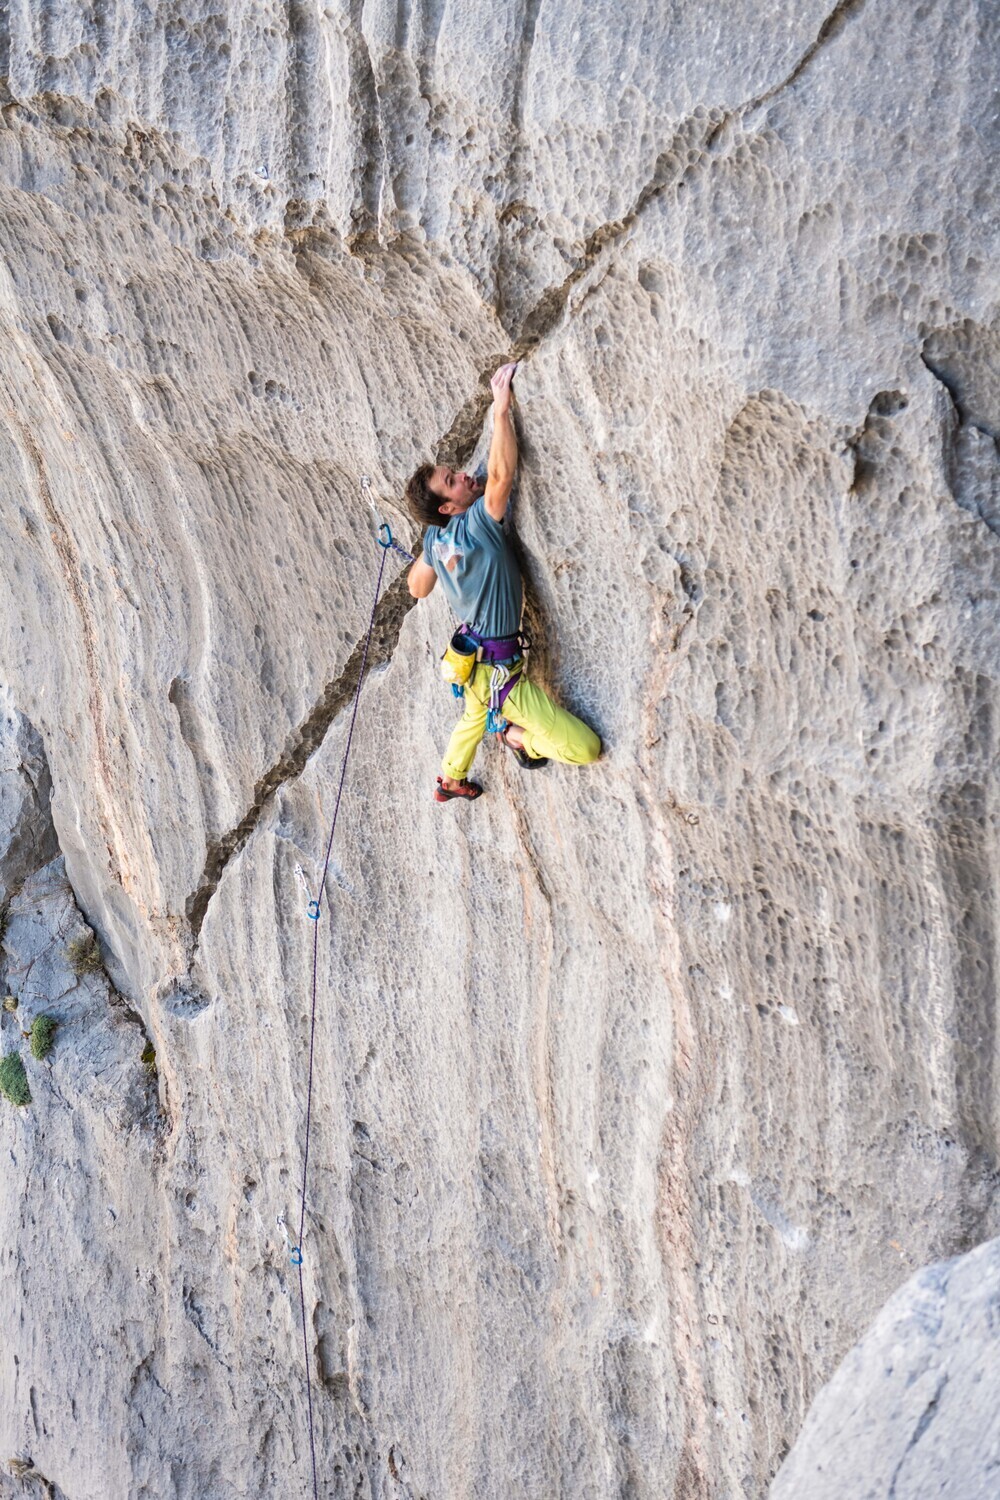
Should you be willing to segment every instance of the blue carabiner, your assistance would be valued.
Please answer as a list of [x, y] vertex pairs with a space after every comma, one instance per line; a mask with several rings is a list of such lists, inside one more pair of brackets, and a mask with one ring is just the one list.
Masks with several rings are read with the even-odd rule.
[[[394, 545], [391, 530], [388, 523], [381, 523], [379, 527], [379, 535], [377, 539], [378, 545], [384, 549], [387, 550]], [[387, 540], [384, 541], [380, 538], [383, 532], [386, 534]]]
[[300, 1247], [296, 1246], [291, 1251], [291, 1263], [296, 1266], [301, 1266], [303, 1262], [302, 1252]]
[[320, 920], [320, 903], [316, 900], [311, 900], [308, 904], [308, 915], [311, 920], [316, 921]]

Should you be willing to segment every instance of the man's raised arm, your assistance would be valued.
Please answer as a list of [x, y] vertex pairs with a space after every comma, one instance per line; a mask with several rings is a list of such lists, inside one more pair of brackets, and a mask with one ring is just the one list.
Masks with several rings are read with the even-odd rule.
[[517, 366], [513, 363], [500, 367], [492, 378], [494, 427], [489, 455], [487, 479], [484, 495], [486, 509], [494, 520], [501, 522], [505, 514], [516, 471], [518, 456], [516, 439], [511, 412], [511, 382]]

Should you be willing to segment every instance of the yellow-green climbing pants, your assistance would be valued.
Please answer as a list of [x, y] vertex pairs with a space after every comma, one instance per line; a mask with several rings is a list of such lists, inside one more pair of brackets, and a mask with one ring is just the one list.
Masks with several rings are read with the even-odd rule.
[[[555, 705], [544, 691], [529, 681], [522, 670], [522, 675], [507, 697], [502, 712], [507, 719], [524, 730], [524, 748], [531, 757], [544, 757], [567, 764], [584, 765], [594, 762], [601, 753], [600, 739], [588, 726], [571, 714]], [[479, 663], [465, 686], [464, 711], [451, 736], [441, 768], [444, 777], [460, 780], [467, 775], [485, 731], [492, 669], [489, 665]]]

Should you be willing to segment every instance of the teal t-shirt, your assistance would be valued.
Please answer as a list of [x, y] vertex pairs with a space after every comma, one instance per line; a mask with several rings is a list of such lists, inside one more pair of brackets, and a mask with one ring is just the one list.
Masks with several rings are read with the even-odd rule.
[[519, 629], [522, 605], [522, 584], [520, 572], [508, 534], [508, 521], [499, 523], [490, 516], [483, 497], [478, 497], [463, 515], [452, 517], [446, 527], [429, 526], [424, 538], [423, 556], [426, 563], [433, 567], [455, 617], [481, 636], [494, 638], [515, 635]]

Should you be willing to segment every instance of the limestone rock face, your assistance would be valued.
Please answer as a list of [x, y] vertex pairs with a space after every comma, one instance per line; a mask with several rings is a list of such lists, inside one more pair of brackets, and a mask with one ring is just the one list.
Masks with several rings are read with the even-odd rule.
[[871, 1329], [818, 1396], [800, 1436], [770, 1491], [771, 1500], [788, 1500], [803, 1495], [828, 1500], [843, 1496], [891, 1496], [906, 1500], [945, 1495], [984, 1500], [995, 1495], [1000, 1467], [1000, 1420], [994, 1395], [997, 1365], [1000, 1244], [995, 1240], [959, 1259], [926, 1268], [892, 1298]]
[[[321, 1496], [724, 1499], [765, 1494], [818, 1389], [910, 1273], [1000, 1233], [996, 998], [1000, 355], [995, 92], [999, 15], [987, 0], [905, 6], [540, 4], [69, 4], [9, 5], [0, 20], [0, 526], [0, 883], [3, 887], [4, 1051], [22, 1055], [32, 1103], [0, 1103], [7, 1167], [0, 1188], [0, 1496], [207, 1500], [312, 1492], [306, 1369]], [[429, 795], [455, 710], [435, 667], [451, 624], [438, 594], [414, 609], [390, 552], [318, 928], [316, 1040], [300, 1311], [297, 1271], [316, 900], [378, 568], [377, 521], [417, 546], [399, 499], [407, 473], [429, 454], [463, 465], [486, 450], [488, 372], [513, 353], [523, 458], [514, 516], [524, 556], [534, 676], [602, 735], [601, 762], [525, 776], [492, 744], [476, 764], [489, 794], [474, 806], [435, 806]], [[50, 1056], [36, 1060], [23, 1033], [40, 1012], [59, 1021]]]

